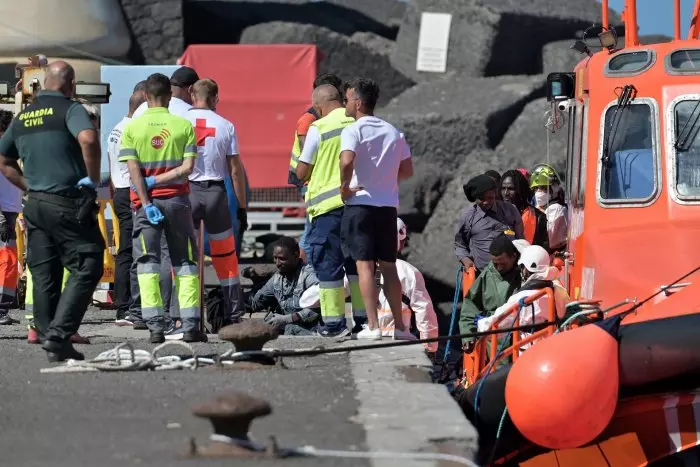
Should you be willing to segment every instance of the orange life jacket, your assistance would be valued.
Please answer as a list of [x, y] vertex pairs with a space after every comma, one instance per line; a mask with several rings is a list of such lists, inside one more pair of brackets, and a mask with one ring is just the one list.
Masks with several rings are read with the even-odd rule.
[[537, 224], [537, 218], [535, 210], [532, 206], [527, 206], [522, 212], [522, 220], [524, 228], [524, 236], [527, 241], [531, 244], [533, 244], [535, 236]]

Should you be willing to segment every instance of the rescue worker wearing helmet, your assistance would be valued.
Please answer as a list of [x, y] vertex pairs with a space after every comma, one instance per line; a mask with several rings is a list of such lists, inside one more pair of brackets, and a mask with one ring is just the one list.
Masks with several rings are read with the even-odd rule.
[[455, 253], [465, 270], [474, 266], [478, 274], [491, 262], [490, 246], [495, 238], [504, 234], [514, 239], [520, 239], [524, 238], [524, 232], [521, 214], [514, 205], [497, 199], [498, 186], [495, 180], [488, 175], [478, 175], [467, 182], [463, 187], [464, 192], [469, 202], [474, 204], [464, 209], [461, 214], [457, 231], [455, 235]]
[[[518, 264], [520, 268], [523, 282], [519, 290], [509, 298], [505, 304], [496, 309], [493, 315], [478, 321], [478, 332], [488, 330], [497, 319], [517, 303], [535, 294], [542, 289], [549, 288], [553, 290], [556, 314], [560, 318], [564, 317], [566, 306], [571, 300], [565, 288], [556, 278], [559, 274], [558, 268], [550, 265], [550, 256], [545, 249], [537, 245], [532, 245], [523, 249]], [[539, 323], [547, 321], [547, 316], [549, 305], [547, 296], [543, 295], [522, 309], [519, 314], [519, 324], [522, 325]], [[498, 323], [498, 328], [506, 328], [512, 326], [515, 318], [515, 313]]]
[[548, 246], [547, 250], [551, 253], [558, 252], [564, 250], [566, 246], [568, 225], [567, 220], [567, 211], [560, 179], [556, 171], [550, 166], [543, 164], [534, 169], [530, 178], [530, 187], [534, 193], [536, 207], [540, 210], [545, 213], [547, 220]]

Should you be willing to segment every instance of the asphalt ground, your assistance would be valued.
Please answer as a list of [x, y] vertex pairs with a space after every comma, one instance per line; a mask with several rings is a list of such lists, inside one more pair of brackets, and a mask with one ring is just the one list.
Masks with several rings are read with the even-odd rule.
[[[26, 325], [0, 326], [0, 466], [119, 466], [142, 465], [263, 466], [270, 465], [327, 466], [452, 465], [448, 463], [371, 461], [359, 459], [315, 458], [235, 460], [186, 459], [181, 456], [188, 450], [190, 438], [195, 438], [198, 445], [206, 445], [212, 430], [208, 422], [191, 414], [194, 406], [228, 392], [242, 392], [267, 400], [273, 407], [272, 415], [255, 420], [251, 427], [251, 437], [262, 444], [273, 434], [281, 447], [311, 445], [321, 449], [356, 450], [428, 450], [470, 455], [475, 443], [475, 434], [443, 387], [426, 382], [427, 369], [420, 349], [405, 350], [385, 349], [373, 354], [366, 351], [284, 359], [284, 365], [252, 370], [208, 368], [152, 372], [82, 373], [42, 374], [39, 370], [52, 366], [39, 346], [26, 343]], [[114, 311], [90, 309], [79, 332], [90, 339], [92, 344], [75, 346], [90, 359], [128, 339], [136, 348], [150, 350], [155, 346], [147, 343], [148, 332], [113, 326]], [[319, 338], [279, 338], [269, 348], [307, 348], [330, 343]], [[231, 346], [212, 336], [210, 343], [193, 345], [198, 355], [209, 355], [227, 350]], [[404, 400], [400, 405], [389, 391], [399, 387]], [[23, 320], [23, 313], [15, 310], [13, 317]], [[418, 371], [418, 376], [410, 376], [410, 368]]]

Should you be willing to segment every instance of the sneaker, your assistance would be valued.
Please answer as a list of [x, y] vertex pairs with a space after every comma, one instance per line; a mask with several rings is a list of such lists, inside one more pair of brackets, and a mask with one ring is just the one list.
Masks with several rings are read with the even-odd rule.
[[207, 343], [208, 339], [207, 335], [197, 330], [198, 331], [187, 332], [183, 333], [182, 340], [187, 343], [200, 342]]
[[316, 336], [333, 338], [337, 338], [344, 337], [350, 335], [350, 331], [344, 327], [337, 331], [330, 330], [324, 326], [322, 326], [316, 329]]
[[34, 328], [30, 327], [28, 330], [27, 337], [27, 342], [30, 344], [41, 344], [38, 334], [37, 330]]
[[4, 314], [0, 314], [0, 325], [9, 325], [18, 324], [19, 322], [20, 321], [13, 318], [7, 313], [2, 313]]
[[133, 329], [136, 330], [148, 330], [148, 327], [144, 321], [138, 320], [134, 320], [133, 323]]
[[409, 341], [413, 340], [417, 340], [416, 336], [415, 336], [411, 333], [407, 331], [394, 330], [393, 335], [393, 340], [405, 340]]
[[371, 340], [376, 341], [382, 339], [381, 329], [377, 328], [378, 329], [370, 329], [368, 324], [362, 324], [362, 330], [355, 335], [358, 340]]
[[165, 340], [183, 340], [184, 332], [180, 323], [179, 327], [174, 321], [168, 330], [165, 334]]
[[76, 344], [90, 344], [90, 342], [88, 338], [82, 336], [76, 332], [76, 333], [71, 336], [70, 341], [71, 343]]
[[165, 342], [165, 337], [164, 333], [160, 332], [151, 332], [150, 334], [150, 338], [149, 342], [153, 344], [160, 344]]
[[122, 315], [118, 313], [115, 323], [116, 326], [132, 326], [134, 325], [134, 321], [127, 315]]

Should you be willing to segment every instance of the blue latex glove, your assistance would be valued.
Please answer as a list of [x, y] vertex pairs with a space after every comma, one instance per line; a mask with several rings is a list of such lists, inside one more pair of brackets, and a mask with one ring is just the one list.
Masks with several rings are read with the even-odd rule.
[[[155, 186], [156, 182], [155, 176], [149, 176], [144, 178], [144, 182], [146, 187], [146, 190], [149, 191]], [[135, 193], [136, 191], [135, 184], [131, 183], [131, 188]]]
[[476, 314], [478, 315], [475, 315], [473, 323], [474, 326], [477, 327], [480, 320], [485, 318], [485, 316], [480, 314]]
[[153, 204], [150, 204], [144, 207], [144, 209], [148, 220], [151, 224], [155, 225], [162, 221], [164, 217], [160, 210]]
[[85, 187], [90, 188], [94, 190], [96, 190], [97, 186], [98, 185], [94, 182], [88, 177], [83, 177], [85, 178], [80, 179], [77, 184], [76, 187]]

